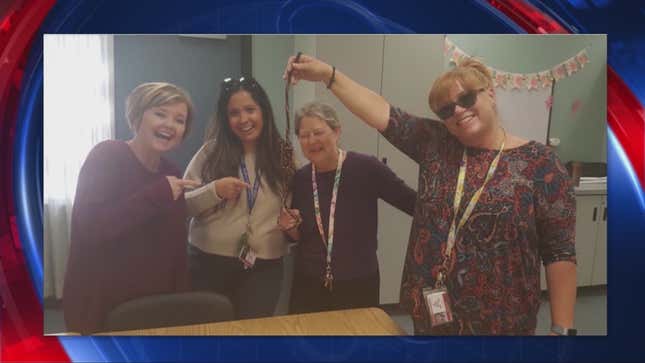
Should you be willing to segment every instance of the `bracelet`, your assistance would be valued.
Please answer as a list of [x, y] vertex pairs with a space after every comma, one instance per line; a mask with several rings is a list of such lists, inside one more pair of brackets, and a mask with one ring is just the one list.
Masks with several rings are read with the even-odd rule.
[[330, 88], [335, 80], [335, 66], [332, 66], [332, 74], [329, 81], [327, 85], [327, 89], [331, 89]]

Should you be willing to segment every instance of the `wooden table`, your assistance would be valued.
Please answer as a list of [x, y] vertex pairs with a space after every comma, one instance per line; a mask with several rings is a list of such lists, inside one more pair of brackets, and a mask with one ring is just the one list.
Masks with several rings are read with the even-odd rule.
[[124, 331], [103, 333], [98, 335], [130, 335], [153, 336], [165, 335], [171, 336], [238, 335], [388, 335], [403, 335], [407, 334], [380, 308], [361, 308], [363, 309], [340, 310], [336, 311], [289, 315], [266, 318], [242, 320], [160, 328]]

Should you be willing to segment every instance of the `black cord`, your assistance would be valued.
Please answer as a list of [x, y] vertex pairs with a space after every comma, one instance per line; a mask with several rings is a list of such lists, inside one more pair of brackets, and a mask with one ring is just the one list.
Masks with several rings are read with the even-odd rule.
[[332, 74], [329, 81], [327, 85], [327, 89], [330, 89], [335, 79], [335, 66], [332, 66]]

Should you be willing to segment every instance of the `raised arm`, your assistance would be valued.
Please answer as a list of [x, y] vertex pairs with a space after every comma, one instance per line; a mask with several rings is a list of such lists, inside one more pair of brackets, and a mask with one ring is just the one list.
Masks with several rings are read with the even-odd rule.
[[380, 131], [386, 130], [388, 124], [390, 109], [390, 105], [382, 96], [376, 93], [351, 79], [340, 70], [322, 61], [311, 56], [301, 54], [296, 64], [294, 56], [289, 58], [283, 77], [285, 80], [291, 71], [291, 83], [295, 84], [300, 80], [305, 80], [315, 82], [323, 82], [344, 105], [351, 112], [370, 126]]

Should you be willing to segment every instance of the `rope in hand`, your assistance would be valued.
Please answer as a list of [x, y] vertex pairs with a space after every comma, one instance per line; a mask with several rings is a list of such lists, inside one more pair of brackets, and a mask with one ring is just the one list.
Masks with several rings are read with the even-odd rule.
[[[293, 69], [288, 73], [285, 85], [285, 105], [286, 125], [284, 141], [281, 144], [281, 162], [284, 173], [284, 176], [282, 188], [282, 204], [289, 215], [300, 223], [299, 218], [290, 212], [290, 206], [287, 205], [287, 197], [289, 188], [290, 188], [292, 179], [295, 174], [294, 153], [294, 149], [290, 137], [291, 130], [289, 106], [289, 90]], [[302, 53], [298, 52], [293, 63], [297, 63]]]

